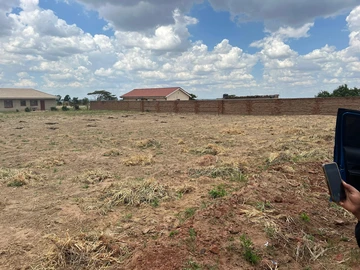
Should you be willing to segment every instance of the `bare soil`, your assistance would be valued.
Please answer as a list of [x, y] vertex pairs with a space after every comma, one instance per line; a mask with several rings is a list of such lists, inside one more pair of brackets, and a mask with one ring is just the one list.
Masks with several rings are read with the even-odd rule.
[[330, 201], [320, 164], [332, 160], [335, 116], [236, 116], [160, 114], [119, 112], [65, 112], [40, 112], [0, 114], [1, 137], [0, 164], [0, 269], [249, 269], [358, 269], [360, 255], [353, 234], [356, 221], [352, 215]]

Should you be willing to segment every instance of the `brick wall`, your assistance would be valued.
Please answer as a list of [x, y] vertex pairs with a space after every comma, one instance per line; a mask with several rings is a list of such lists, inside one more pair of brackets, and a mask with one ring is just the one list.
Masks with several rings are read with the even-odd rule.
[[152, 112], [196, 113], [215, 114], [229, 114], [252, 115], [310, 115], [314, 114], [325, 115], [336, 115], [338, 108], [344, 108], [360, 110], [360, 97], [350, 97], [348, 98], [314, 98], [292, 99], [258, 99], [236, 100], [202, 100], [180, 101], [98, 101], [89, 103], [91, 110], [114, 110], [129, 111]]

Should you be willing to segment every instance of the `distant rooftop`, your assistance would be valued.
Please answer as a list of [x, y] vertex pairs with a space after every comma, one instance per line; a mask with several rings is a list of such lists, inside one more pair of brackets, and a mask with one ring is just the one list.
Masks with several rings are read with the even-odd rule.
[[275, 99], [279, 98], [279, 94], [269, 95], [262, 95], [244, 96], [240, 96], [225, 94], [223, 94], [223, 99]]
[[170, 87], [168, 88], [151, 88], [135, 89], [121, 96], [121, 98], [126, 97], [124, 98], [129, 98], [129, 97], [133, 98], [142, 97], [167, 97], [173, 93], [178, 90], [180, 90], [186, 94], [189, 95], [187, 92], [180, 87]]
[[0, 88], [0, 99], [54, 99], [58, 98], [54, 95], [51, 95], [31, 88]]

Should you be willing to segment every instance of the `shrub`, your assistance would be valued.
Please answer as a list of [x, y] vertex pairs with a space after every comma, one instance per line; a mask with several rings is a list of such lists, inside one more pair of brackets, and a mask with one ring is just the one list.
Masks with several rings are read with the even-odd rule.
[[26, 107], [25, 110], [25, 112], [31, 112], [31, 109], [28, 107]]
[[63, 107], [62, 105], [62, 111], [68, 111], [70, 109], [68, 107], [64, 105]]
[[223, 185], [220, 185], [218, 186], [213, 189], [209, 191], [209, 195], [213, 198], [218, 198], [226, 196], [227, 193], [226, 190], [225, 190]]
[[50, 110], [53, 111], [57, 111], [59, 110], [55, 107], [51, 107]]
[[252, 246], [253, 244], [250, 238], [244, 234], [243, 233], [240, 237], [241, 244], [243, 249], [243, 255], [246, 261], [253, 265], [254, 265], [258, 264], [260, 260], [260, 256], [253, 250]]
[[80, 110], [80, 106], [78, 105], [74, 105], [74, 109], [76, 110]]

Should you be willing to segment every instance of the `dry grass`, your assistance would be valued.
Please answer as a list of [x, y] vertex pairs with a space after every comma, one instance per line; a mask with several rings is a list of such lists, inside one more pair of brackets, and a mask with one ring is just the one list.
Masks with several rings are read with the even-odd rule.
[[143, 149], [149, 148], [151, 147], [155, 148], [159, 148], [161, 145], [162, 144], [158, 141], [154, 139], [143, 139], [145, 140], [140, 140], [135, 143], [136, 147]]
[[213, 144], [208, 144], [207, 146], [200, 148], [191, 149], [190, 152], [190, 153], [198, 155], [217, 155], [222, 154], [226, 151], [221, 146]]
[[[55, 112], [51, 113], [11, 114], [1, 115], [2, 137], [0, 180], [0, 199], [0, 269], [91, 269], [182, 269], [189, 257], [197, 269], [254, 269], [243, 258], [238, 237], [244, 232], [251, 238], [254, 248], [264, 258], [256, 269], [335, 269], [338, 265], [348, 270], [357, 267], [359, 260], [352, 251], [356, 245], [353, 235], [353, 216], [341, 209], [328, 205], [328, 196], [320, 164], [332, 157], [335, 116], [303, 116], [285, 117], [227, 116], [136, 113], [128, 114], [113, 112]], [[56, 122], [59, 130], [55, 132], [45, 128], [40, 139], [37, 132], [45, 123]], [[223, 249], [232, 237], [238, 246], [232, 251]], [[186, 245], [190, 229], [196, 233], [191, 246]], [[15, 179], [14, 185], [25, 184], [25, 188], [6, 188]], [[335, 261], [336, 254], [345, 254], [341, 264]], [[300, 213], [307, 213], [310, 220], [306, 222], [300, 219]], [[36, 268], [34, 260], [38, 255], [43, 259], [41, 264]], [[228, 195], [223, 197], [215, 187], [222, 187]], [[210, 191], [217, 191], [216, 199], [209, 197]], [[16, 130], [20, 120], [24, 129]], [[42, 237], [50, 233], [54, 235], [51, 239]], [[64, 231], [68, 232], [68, 236], [60, 237]], [[219, 255], [223, 258], [219, 264]]]
[[92, 171], [87, 171], [81, 174], [76, 177], [77, 181], [78, 181], [85, 184], [94, 184], [105, 181], [106, 179], [110, 179], [114, 177], [113, 176], [110, 172], [108, 172], [101, 170], [90, 170]]
[[40, 183], [44, 180], [43, 176], [40, 175], [30, 170], [24, 169], [19, 170], [15, 169], [8, 169], [0, 168], [0, 181], [2, 181], [6, 183], [8, 187], [18, 187], [30, 184], [35, 184]]
[[118, 264], [130, 255], [130, 250], [126, 245], [122, 245], [109, 236], [101, 235], [82, 234], [76, 237], [67, 236], [63, 238], [61, 238], [55, 235], [47, 237], [54, 244], [52, 249], [45, 256], [40, 264], [34, 269], [105, 269], [114, 264]]
[[134, 155], [127, 158], [123, 160], [123, 164], [127, 166], [144, 166], [153, 164], [154, 162], [153, 156], [151, 155], [137, 154], [139, 155]]
[[240, 135], [244, 133], [245, 132], [241, 129], [236, 127], [231, 127], [233, 128], [228, 128], [221, 130], [220, 134], [221, 132], [221, 134], [234, 135]]
[[48, 168], [64, 166], [66, 163], [65, 159], [62, 157], [54, 157], [52, 158], [40, 158], [30, 162], [26, 164], [26, 167], [45, 168]]
[[150, 204], [154, 206], [157, 206], [161, 200], [169, 199], [171, 195], [167, 187], [158, 182], [154, 179], [148, 179], [148, 180], [137, 182], [139, 181], [128, 181], [121, 184], [115, 185], [110, 186], [104, 193], [101, 197], [101, 200], [105, 202], [103, 205], [107, 208], [111, 208], [115, 206], [121, 205], [139, 206], [142, 204]]
[[111, 157], [118, 156], [120, 155], [120, 151], [116, 149], [112, 149], [105, 151], [103, 154], [103, 156]]

